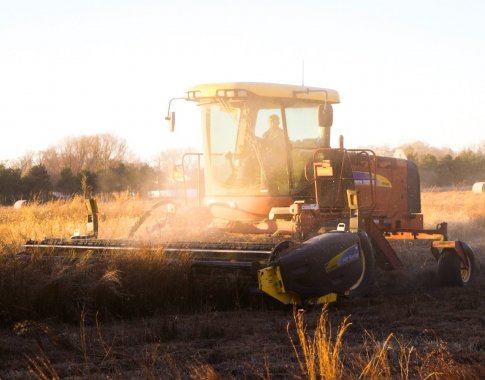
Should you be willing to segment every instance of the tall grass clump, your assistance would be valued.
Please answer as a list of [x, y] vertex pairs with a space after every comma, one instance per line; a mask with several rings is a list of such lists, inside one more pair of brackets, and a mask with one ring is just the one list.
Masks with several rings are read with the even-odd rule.
[[288, 334], [297, 359], [298, 364], [305, 377], [311, 380], [322, 379], [330, 380], [343, 378], [344, 373], [343, 366], [340, 355], [343, 335], [350, 325], [347, 316], [343, 321], [338, 328], [334, 338], [332, 336], [331, 324], [328, 317], [328, 310], [324, 306], [319, 318], [313, 336], [308, 335], [306, 326], [304, 322], [304, 310], [300, 309], [294, 311], [294, 321], [298, 339], [297, 344], [292, 337], [289, 330], [289, 325], [287, 328]]
[[[371, 379], [392, 379], [390, 378], [407, 379], [411, 378], [410, 367], [412, 358], [415, 352], [414, 346], [404, 344], [395, 337], [394, 334], [389, 334], [382, 343], [376, 340], [373, 336], [369, 335], [371, 346], [366, 342], [365, 357], [360, 357], [356, 360], [360, 365], [360, 378]], [[393, 371], [393, 363], [396, 362], [397, 369]]]
[[345, 317], [336, 329], [332, 329], [327, 307], [323, 307], [312, 331], [304, 321], [305, 311], [295, 309], [293, 314], [294, 330], [287, 324], [287, 331], [300, 371], [295, 377], [313, 380], [366, 379], [378, 380], [383, 379], [479, 379], [481, 376], [465, 365], [456, 362], [448, 351], [445, 343], [439, 340], [433, 345], [429, 346], [427, 351], [419, 352], [416, 347], [399, 339], [392, 333], [382, 340], [377, 339], [372, 335], [366, 332], [362, 346], [355, 341], [350, 344], [345, 336], [351, 326], [350, 317]]

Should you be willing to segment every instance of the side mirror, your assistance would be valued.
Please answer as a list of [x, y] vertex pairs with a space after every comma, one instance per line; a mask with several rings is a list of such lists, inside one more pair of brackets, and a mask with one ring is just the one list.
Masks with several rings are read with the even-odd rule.
[[175, 112], [170, 112], [168, 116], [165, 117], [165, 120], [169, 121], [169, 130], [170, 132], [174, 132], [175, 126]]
[[327, 128], [331, 127], [333, 123], [333, 108], [331, 104], [327, 103], [319, 106], [318, 113], [318, 124], [320, 127]]

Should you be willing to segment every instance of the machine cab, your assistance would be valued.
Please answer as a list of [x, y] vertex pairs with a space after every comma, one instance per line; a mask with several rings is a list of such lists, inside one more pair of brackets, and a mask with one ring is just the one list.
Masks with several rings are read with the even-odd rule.
[[195, 86], [187, 92], [186, 100], [193, 101], [200, 107], [204, 142], [204, 156], [205, 204], [211, 208], [216, 217], [229, 212], [232, 219], [246, 220], [261, 219], [273, 206], [288, 206], [295, 198], [302, 199], [314, 197], [308, 172], [314, 169], [307, 167], [312, 158], [315, 149], [328, 147], [332, 114], [332, 104], [339, 103], [339, 94], [333, 90], [319, 88], [260, 83], [227, 83]]

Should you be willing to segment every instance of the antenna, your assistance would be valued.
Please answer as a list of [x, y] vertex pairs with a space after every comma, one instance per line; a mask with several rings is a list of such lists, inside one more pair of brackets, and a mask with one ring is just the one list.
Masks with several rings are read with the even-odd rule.
[[304, 60], [302, 60], [302, 88], [304, 85], [304, 79], [305, 69]]

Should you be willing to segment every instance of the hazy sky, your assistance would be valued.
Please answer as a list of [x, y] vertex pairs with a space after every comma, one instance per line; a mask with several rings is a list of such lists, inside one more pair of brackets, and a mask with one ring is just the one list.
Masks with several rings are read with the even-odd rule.
[[305, 67], [304, 81], [306, 85], [334, 88], [340, 92], [342, 103], [335, 107], [334, 142], [338, 134], [344, 134], [347, 147], [364, 147], [370, 145], [396, 145], [421, 139], [435, 146], [447, 146], [457, 150], [478, 145], [485, 140], [485, 1], [479, 0], [374, 0], [182, 1], [125, 1], [119, 0], [45, 1], [0, 0], [0, 159], [14, 159], [29, 151], [43, 150], [68, 136], [109, 132], [125, 139], [136, 156], [148, 160], [164, 149], [180, 145], [197, 146], [198, 129], [182, 117], [182, 107], [177, 108], [179, 121], [175, 135], [170, 135], [164, 119], [170, 97], [184, 96], [186, 88], [198, 83], [228, 81], [251, 81], [302, 84], [302, 60]]

